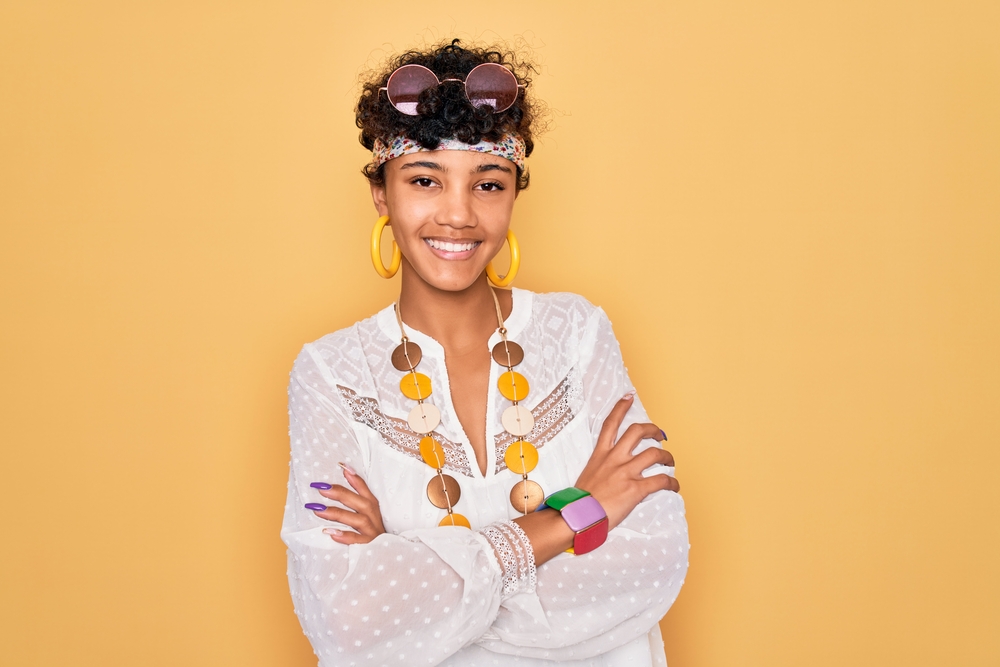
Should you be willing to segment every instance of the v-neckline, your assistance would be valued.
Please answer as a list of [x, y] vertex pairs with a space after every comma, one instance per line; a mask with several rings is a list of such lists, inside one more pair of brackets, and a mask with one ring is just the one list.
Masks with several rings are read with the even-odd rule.
[[[407, 337], [421, 347], [424, 359], [430, 357], [440, 361], [440, 368], [435, 365], [435, 370], [440, 377], [431, 381], [434, 386], [441, 381], [441, 389], [433, 391], [431, 400], [442, 413], [442, 424], [445, 416], [454, 421], [450, 428], [460, 435], [460, 441], [467, 459], [470, 463], [469, 468], [474, 479], [488, 480], [494, 477], [497, 468], [496, 437], [504, 429], [496, 430], [499, 422], [495, 417], [497, 391], [492, 391], [498, 380], [498, 365], [491, 361], [487, 389], [487, 401], [485, 426], [485, 439], [486, 473], [482, 472], [470, 439], [458, 416], [451, 393], [450, 380], [443, 346], [436, 339], [402, 322]], [[511, 311], [504, 322], [508, 339], [514, 339], [524, 326], [531, 308], [532, 292], [512, 287], [511, 292], [512, 303]], [[384, 334], [398, 343], [400, 335], [395, 313], [395, 303], [378, 313], [378, 322]], [[501, 340], [498, 328], [493, 331], [487, 342], [487, 354]]]

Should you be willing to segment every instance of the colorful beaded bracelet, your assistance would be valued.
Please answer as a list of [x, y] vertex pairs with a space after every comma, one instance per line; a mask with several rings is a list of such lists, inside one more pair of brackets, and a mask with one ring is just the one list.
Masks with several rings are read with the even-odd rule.
[[601, 504], [587, 492], [575, 487], [569, 487], [553, 494], [546, 498], [536, 511], [549, 507], [558, 511], [575, 534], [573, 547], [567, 551], [580, 555], [590, 552], [602, 545], [608, 537], [608, 517]]

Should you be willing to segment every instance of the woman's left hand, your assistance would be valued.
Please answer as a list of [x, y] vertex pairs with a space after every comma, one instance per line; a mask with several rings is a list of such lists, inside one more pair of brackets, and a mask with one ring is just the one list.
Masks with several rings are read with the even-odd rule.
[[318, 488], [327, 484], [318, 483], [314, 486], [321, 495], [348, 508], [329, 506], [324, 510], [313, 510], [319, 517], [351, 527], [358, 532], [346, 531], [331, 527], [323, 530], [335, 541], [344, 544], [364, 544], [370, 542], [385, 531], [378, 501], [365, 482], [351, 467], [341, 463], [346, 481], [353, 487], [353, 491], [341, 485], [329, 485], [329, 488]]

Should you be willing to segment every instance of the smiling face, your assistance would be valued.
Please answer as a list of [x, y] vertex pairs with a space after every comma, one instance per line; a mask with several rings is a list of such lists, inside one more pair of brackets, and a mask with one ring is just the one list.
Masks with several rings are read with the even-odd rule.
[[385, 164], [385, 186], [372, 185], [372, 195], [379, 215], [389, 215], [392, 233], [403, 254], [403, 280], [419, 280], [436, 289], [447, 291], [465, 290], [481, 278], [486, 266], [500, 250], [506, 237], [516, 196], [516, 169], [512, 162], [494, 155], [458, 150], [443, 150], [409, 154], [391, 160]]

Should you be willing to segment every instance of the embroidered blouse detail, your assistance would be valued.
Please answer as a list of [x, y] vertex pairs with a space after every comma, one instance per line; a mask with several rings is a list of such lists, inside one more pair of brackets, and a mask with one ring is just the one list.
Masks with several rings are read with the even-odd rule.
[[[461, 488], [461, 510], [473, 528], [437, 527], [446, 512], [427, 502], [426, 487], [435, 472], [419, 459], [419, 439], [405, 420], [412, 403], [399, 392], [399, 373], [388, 360], [401, 335], [391, 306], [361, 322], [305, 345], [291, 372], [289, 391], [290, 477], [281, 536], [288, 548], [288, 578], [296, 614], [322, 665], [490, 665], [603, 667], [664, 665], [658, 622], [676, 598], [687, 571], [688, 541], [683, 499], [676, 493], [656, 492], [642, 501], [597, 550], [581, 556], [562, 554], [536, 568], [530, 542], [512, 520], [520, 515], [509, 503], [510, 490], [521, 477], [505, 469], [502, 453], [513, 438], [502, 427], [501, 412], [510, 405], [496, 393], [497, 365], [492, 364], [486, 419], [487, 467], [483, 475], [452, 403], [443, 348], [431, 338], [407, 327], [406, 335], [423, 349], [420, 370], [431, 378], [435, 390], [431, 399], [442, 415], [433, 435], [445, 450], [445, 464]], [[633, 389], [605, 312], [573, 294], [539, 294], [513, 289], [513, 310], [504, 323], [509, 337], [524, 348], [523, 372], [540, 400], [531, 406], [536, 425], [526, 439], [546, 451], [531, 474], [546, 491], [572, 486], [590, 457], [605, 418], [618, 399]], [[323, 501], [310, 482], [346, 485], [339, 461], [357, 469], [379, 501], [386, 533], [369, 543], [348, 546], [334, 542], [321, 530], [339, 526], [303, 508], [304, 503]], [[637, 397], [621, 427], [650, 420]], [[660, 444], [644, 439], [634, 453]], [[672, 473], [672, 468], [657, 467], [645, 474]], [[501, 338], [495, 332], [483, 354]]]
[[480, 531], [491, 543], [499, 559], [502, 572], [501, 599], [505, 600], [510, 597], [521, 592], [534, 593], [536, 581], [536, 569], [532, 546], [527, 536], [517, 523], [509, 520], [492, 524]]
[[[340, 398], [356, 423], [363, 424], [378, 433], [384, 443], [395, 450], [422, 462], [418, 444], [422, 436], [411, 429], [405, 419], [386, 416], [381, 410], [376, 399], [359, 395], [348, 387], [337, 385]], [[531, 411], [536, 425], [525, 439], [539, 449], [559, 433], [572, 419], [574, 414], [571, 406], [572, 386], [567, 377], [544, 399]], [[445, 451], [445, 469], [469, 477], [473, 476], [471, 465], [461, 444], [453, 442], [435, 430], [430, 435], [440, 443]], [[503, 454], [506, 448], [516, 438], [504, 430], [494, 437], [496, 454], [495, 471], [499, 472], [507, 469]]]
[[[560, 382], [552, 392], [531, 411], [535, 421], [533, 429], [524, 439], [539, 449], [557, 435], [573, 418], [574, 414], [571, 401], [579, 400], [579, 392], [573, 392], [574, 386], [568, 377]], [[507, 469], [503, 454], [506, 449], [516, 438], [505, 431], [495, 436], [495, 448], [497, 452], [496, 469], [497, 473]]]
[[[340, 396], [355, 421], [372, 429], [378, 433], [384, 443], [393, 449], [409, 456], [424, 464], [419, 449], [419, 441], [423, 436], [414, 432], [405, 420], [384, 415], [375, 399], [359, 395], [349, 388], [337, 385]], [[445, 455], [444, 469], [471, 477], [472, 471], [468, 458], [460, 443], [455, 443], [436, 431], [429, 434], [442, 445]]]

